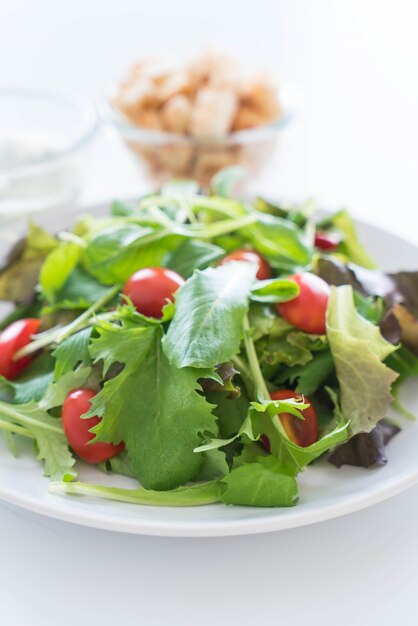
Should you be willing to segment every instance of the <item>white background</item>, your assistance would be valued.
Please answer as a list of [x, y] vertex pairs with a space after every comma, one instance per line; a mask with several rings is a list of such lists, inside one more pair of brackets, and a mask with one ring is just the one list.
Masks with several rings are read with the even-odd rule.
[[[161, 48], [188, 55], [212, 43], [230, 51], [249, 64], [267, 66], [283, 82], [297, 83], [304, 95], [305, 111], [289, 134], [286, 145], [264, 179], [265, 190], [276, 195], [302, 199], [313, 196], [326, 207], [348, 206], [356, 215], [401, 234], [418, 243], [417, 191], [418, 167], [418, 2], [397, 0], [313, 0], [255, 1], [213, 0], [207, 3], [188, 0], [0, 0], [0, 83], [65, 87], [83, 91], [99, 102], [108, 87], [128, 63], [146, 53]], [[370, 509], [316, 526], [262, 536], [205, 540], [163, 539], [125, 536], [75, 527], [26, 514], [8, 507], [0, 507], [0, 622], [6, 626], [40, 626], [96, 623], [101, 626], [109, 624], [187, 625], [277, 623], [316, 625], [416, 626], [418, 622], [418, 538], [418, 487]], [[110, 132], [104, 132], [92, 149], [87, 169], [82, 203], [141, 192], [143, 182], [131, 161]]]

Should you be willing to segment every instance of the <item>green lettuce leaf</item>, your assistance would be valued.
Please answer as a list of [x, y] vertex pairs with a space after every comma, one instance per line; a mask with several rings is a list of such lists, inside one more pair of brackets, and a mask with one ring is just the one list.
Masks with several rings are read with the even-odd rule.
[[111, 285], [120, 282], [124, 282], [136, 271], [142, 268], [161, 265], [164, 257], [177, 243], [179, 236], [168, 234], [162, 229], [155, 229], [148, 226], [143, 226], [132, 224], [110, 228], [103, 231], [93, 238], [85, 250], [83, 258], [86, 270], [105, 285]]
[[89, 350], [89, 344], [92, 331], [92, 327], [88, 327], [70, 336], [65, 340], [54, 350], [53, 355], [55, 359], [54, 375], [56, 382], [66, 373], [74, 369], [78, 364], [83, 363], [88, 366], [91, 360]]
[[264, 303], [276, 303], [285, 302], [293, 299], [299, 295], [300, 289], [298, 285], [293, 281], [282, 279], [272, 279], [268, 280], [258, 280], [252, 289], [250, 298], [254, 301]]
[[232, 262], [221, 266], [201, 271], [197, 270], [193, 275], [178, 291], [175, 298], [176, 310], [168, 331], [163, 341], [164, 352], [170, 362], [179, 367], [190, 367], [210, 368], [228, 360], [238, 352], [243, 333], [242, 326], [248, 307], [249, 294], [255, 278], [256, 269], [255, 265], [242, 262]]
[[266, 507], [282, 507], [295, 505], [298, 498], [297, 484], [295, 478], [283, 472], [279, 461], [271, 456], [258, 458], [257, 462], [244, 464], [234, 469], [221, 480], [221, 485], [226, 487], [220, 497], [221, 501], [227, 504]]
[[303, 231], [291, 221], [275, 216], [259, 213], [259, 220], [244, 230], [244, 233], [253, 244], [256, 249], [267, 258], [272, 266], [280, 269], [292, 271], [296, 267], [304, 267], [310, 263], [312, 251], [310, 246], [305, 239]]
[[72, 242], [63, 242], [57, 247], [53, 249], [45, 260], [40, 271], [39, 282], [42, 293], [46, 300], [51, 303], [55, 302], [57, 292], [61, 289], [79, 261], [82, 251], [82, 247]]
[[45, 471], [45, 476], [49, 476], [53, 480], [70, 481], [77, 475], [73, 469], [75, 460], [69, 450], [67, 441], [60, 420], [52, 417], [34, 401], [20, 405], [13, 405], [0, 401], [0, 428], [15, 432], [34, 439], [37, 450], [37, 459], [44, 461]]
[[95, 360], [103, 360], [105, 374], [114, 362], [124, 364], [124, 369], [116, 376], [105, 382], [102, 390], [94, 397], [90, 414], [103, 416], [102, 421], [92, 430], [96, 435], [97, 440], [116, 442], [124, 441], [136, 475], [143, 486], [150, 489], [170, 489], [192, 479], [198, 472], [203, 458], [192, 451], [201, 441], [201, 433], [216, 431], [215, 417], [211, 413], [211, 407], [202, 396], [197, 393], [199, 386], [196, 380], [200, 373], [190, 368], [178, 369], [170, 365], [161, 348], [161, 326], [154, 324], [147, 326], [131, 327], [106, 325], [98, 328], [99, 338], [92, 340], [91, 353]]
[[204, 269], [211, 263], [221, 258], [226, 252], [220, 247], [207, 242], [196, 239], [188, 239], [172, 252], [168, 254], [167, 258], [164, 261], [164, 265], [175, 271], [183, 277], [187, 278], [192, 275], [195, 269]]
[[14, 404], [26, 404], [32, 400], [39, 401], [45, 393], [49, 385], [53, 381], [54, 371], [54, 360], [50, 353], [45, 353], [34, 360], [19, 377], [17, 380], [11, 381], [7, 380], [2, 377], [0, 378], [1, 382], [2, 390], [6, 390], [11, 394], [6, 398]]
[[392, 384], [399, 375], [381, 362], [397, 348], [383, 338], [379, 328], [358, 314], [354, 305], [352, 287], [347, 285], [332, 289], [327, 312], [327, 335], [335, 365], [341, 392], [341, 405], [343, 413], [351, 420], [350, 429], [352, 434], [371, 431], [380, 419], [385, 417], [392, 399], [390, 391]]
[[89, 274], [82, 268], [78, 266], [71, 271], [62, 287], [54, 294], [54, 304], [48, 306], [44, 308], [44, 312], [49, 313], [63, 309], [85, 309], [92, 305], [106, 294], [108, 290], [108, 286], [103, 285], [96, 279]]

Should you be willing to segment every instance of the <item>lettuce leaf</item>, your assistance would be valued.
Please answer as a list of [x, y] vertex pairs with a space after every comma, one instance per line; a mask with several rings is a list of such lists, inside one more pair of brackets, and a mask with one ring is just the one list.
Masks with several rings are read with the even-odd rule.
[[222, 479], [220, 484], [226, 488], [220, 495], [221, 501], [227, 504], [266, 507], [282, 507], [295, 505], [298, 498], [298, 492], [296, 479], [282, 471], [280, 462], [273, 456], [264, 457], [260, 456], [256, 462], [244, 464], [234, 469]]
[[195, 272], [178, 291], [175, 298], [175, 314], [163, 342], [164, 351], [169, 361], [177, 367], [187, 367], [210, 368], [226, 361], [238, 353], [243, 334], [242, 323], [248, 309], [249, 295], [255, 279], [256, 268], [253, 264], [241, 262], [231, 262], [218, 267]]
[[328, 462], [338, 467], [345, 465], [364, 467], [381, 466], [387, 463], [387, 457], [385, 447], [390, 440], [401, 431], [399, 427], [385, 420], [381, 420], [370, 433], [360, 433], [354, 436], [347, 442], [337, 447], [328, 457]]
[[350, 425], [351, 433], [370, 432], [381, 418], [385, 417], [392, 399], [390, 391], [392, 384], [399, 375], [381, 362], [397, 348], [383, 338], [379, 328], [360, 316], [354, 307], [352, 286], [332, 287], [327, 314], [327, 335], [335, 365], [341, 392], [341, 406], [343, 413], [351, 420]]
[[192, 451], [202, 441], [201, 432], [216, 432], [216, 421], [205, 398], [197, 392], [199, 386], [196, 380], [201, 373], [191, 368], [179, 369], [170, 365], [161, 348], [161, 327], [157, 324], [142, 326], [127, 325], [119, 326], [108, 324], [98, 328], [99, 337], [91, 342], [91, 354], [96, 361], [103, 360], [105, 376], [113, 363], [124, 364], [123, 370], [105, 383], [101, 391], [94, 397], [89, 415], [98, 415], [104, 418], [93, 430], [97, 441], [124, 442], [135, 473], [142, 485], [148, 489], [171, 489], [192, 479], [197, 473], [202, 461], [202, 456]]

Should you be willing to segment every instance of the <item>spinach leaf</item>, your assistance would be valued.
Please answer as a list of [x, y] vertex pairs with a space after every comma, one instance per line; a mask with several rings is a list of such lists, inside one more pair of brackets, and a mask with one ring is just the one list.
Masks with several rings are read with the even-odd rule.
[[242, 324], [248, 308], [249, 294], [255, 278], [256, 268], [253, 264], [242, 262], [231, 262], [216, 268], [208, 268], [202, 271], [196, 270], [192, 277], [177, 291], [175, 299], [175, 313], [166, 336], [163, 340], [163, 348], [168, 360], [177, 367], [190, 367], [210, 368], [228, 360], [238, 352], [243, 333]]
[[192, 275], [195, 269], [204, 269], [211, 263], [222, 257], [225, 253], [223, 249], [218, 246], [196, 239], [188, 239], [172, 252], [168, 254], [164, 261], [164, 265], [175, 271], [183, 277], [187, 278]]

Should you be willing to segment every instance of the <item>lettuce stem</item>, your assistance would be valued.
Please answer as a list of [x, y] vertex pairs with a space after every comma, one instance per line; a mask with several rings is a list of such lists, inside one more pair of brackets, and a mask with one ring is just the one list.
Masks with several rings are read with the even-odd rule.
[[96, 497], [130, 503], [155, 506], [170, 506], [181, 507], [206, 505], [218, 502], [220, 500], [221, 488], [218, 481], [211, 481], [211, 482], [190, 486], [180, 487], [176, 489], [168, 491], [158, 491], [150, 490], [140, 487], [136, 489], [128, 489], [89, 484], [80, 482], [52, 482], [49, 486], [49, 492], [58, 495], [80, 495]]
[[53, 328], [37, 335], [33, 341], [22, 348], [15, 353], [13, 360], [17, 360], [23, 357], [33, 353], [52, 344], [60, 344], [71, 335], [90, 325], [90, 320], [95, 314], [99, 310], [105, 306], [120, 290], [120, 285], [116, 285], [108, 290], [104, 295], [73, 321], [64, 326]]

